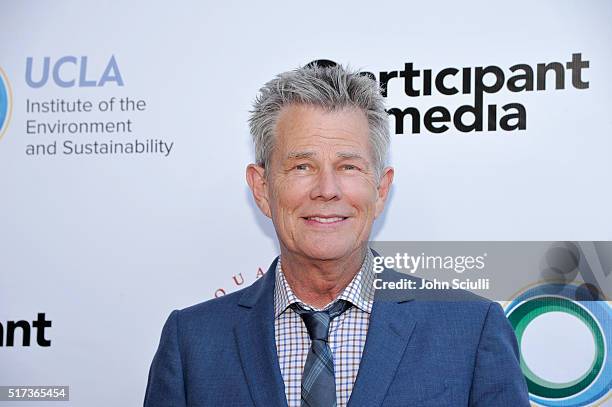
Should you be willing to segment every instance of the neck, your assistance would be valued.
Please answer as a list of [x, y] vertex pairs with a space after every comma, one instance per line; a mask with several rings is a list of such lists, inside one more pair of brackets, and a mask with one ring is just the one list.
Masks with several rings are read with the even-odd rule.
[[354, 252], [342, 259], [324, 260], [306, 258], [294, 254], [281, 248], [281, 262], [283, 273], [287, 282], [296, 296], [303, 302], [316, 308], [321, 308], [333, 301], [341, 294], [361, 268], [366, 254], [367, 247], [360, 247]]

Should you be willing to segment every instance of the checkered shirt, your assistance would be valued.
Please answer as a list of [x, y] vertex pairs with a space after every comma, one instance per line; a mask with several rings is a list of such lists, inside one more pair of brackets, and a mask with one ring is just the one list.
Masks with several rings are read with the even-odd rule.
[[346, 406], [350, 397], [357, 374], [366, 339], [373, 302], [374, 290], [373, 285], [374, 275], [372, 267], [372, 252], [368, 249], [362, 267], [339, 297], [321, 310], [302, 303], [295, 295], [286, 280], [282, 270], [280, 258], [277, 263], [275, 281], [274, 298], [275, 320], [275, 336], [278, 359], [285, 387], [285, 393], [289, 407], [301, 407], [301, 382], [303, 370], [311, 342], [307, 329], [300, 316], [289, 306], [294, 303], [298, 303], [304, 308], [317, 311], [326, 309], [339, 299], [347, 300], [353, 305], [345, 312], [331, 321], [329, 333], [329, 345], [333, 355], [336, 389], [337, 406]]

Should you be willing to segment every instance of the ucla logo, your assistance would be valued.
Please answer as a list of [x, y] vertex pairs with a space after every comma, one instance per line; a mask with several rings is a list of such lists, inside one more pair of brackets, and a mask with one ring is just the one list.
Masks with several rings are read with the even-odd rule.
[[526, 290], [515, 298], [504, 311], [515, 331], [519, 345], [521, 368], [527, 382], [531, 401], [539, 406], [556, 407], [574, 407], [592, 405], [603, 402], [609, 397], [612, 386], [612, 358], [610, 354], [612, 347], [612, 309], [607, 301], [581, 301], [580, 285], [547, 283], [539, 285]]
[[39, 62], [35, 61], [34, 57], [27, 57], [26, 62], [25, 80], [27, 85], [32, 88], [40, 88], [46, 85], [50, 79], [59, 87], [63, 88], [80, 87], [100, 87], [104, 86], [108, 83], [114, 83], [118, 86], [124, 86], [124, 82], [114, 55], [113, 54], [108, 61], [103, 71], [97, 71], [92, 74], [88, 69], [88, 60], [87, 56], [75, 57], [77, 56], [64, 56], [54, 60], [49, 57], [45, 57]]
[[2, 68], [0, 68], [0, 140], [1, 140], [8, 127], [10, 120], [12, 109], [12, 95], [10, 86], [8, 78]]

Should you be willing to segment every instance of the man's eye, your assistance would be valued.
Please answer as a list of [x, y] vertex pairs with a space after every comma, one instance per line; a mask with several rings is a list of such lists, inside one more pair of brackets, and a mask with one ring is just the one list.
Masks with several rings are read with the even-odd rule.
[[358, 168], [354, 165], [348, 164], [346, 164], [341, 167], [345, 170], [357, 170]]
[[298, 170], [308, 170], [310, 168], [309, 164], [299, 164], [294, 167], [294, 168]]

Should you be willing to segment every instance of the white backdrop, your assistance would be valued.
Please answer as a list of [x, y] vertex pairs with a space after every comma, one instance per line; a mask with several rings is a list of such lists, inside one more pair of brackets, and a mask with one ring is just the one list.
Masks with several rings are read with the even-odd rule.
[[[401, 70], [407, 62], [422, 70], [497, 65], [508, 75], [512, 65], [570, 61], [575, 52], [590, 63], [581, 73], [589, 88], [576, 90], [567, 69], [564, 89], [555, 90], [550, 77], [546, 90], [514, 93], [505, 89], [485, 97], [485, 104], [522, 103], [526, 111], [526, 130], [461, 133], [453, 128], [442, 134], [393, 135], [391, 158], [397, 175], [385, 216], [376, 223], [375, 240], [612, 240], [611, 180], [612, 88], [611, 78], [612, 2], [520, 1], [506, 4], [486, 2], [306, 2], [160, 2], [0, 1], [0, 60], [10, 111], [0, 132], [0, 321], [33, 320], [40, 311], [54, 324], [45, 331], [51, 347], [37, 346], [34, 333], [31, 346], [0, 347], [0, 385], [70, 385], [71, 401], [60, 406], [129, 406], [142, 404], [149, 365], [158, 343], [162, 325], [171, 310], [213, 298], [217, 290], [234, 291], [255, 281], [258, 268], [265, 270], [278, 251], [272, 224], [253, 205], [244, 178], [245, 166], [254, 159], [247, 126], [248, 112], [259, 87], [278, 73], [323, 57], [371, 72]], [[137, 139], [173, 143], [170, 153], [63, 155], [61, 143], [132, 142]], [[28, 134], [27, 122], [131, 121], [132, 132], [111, 134]], [[443, 105], [451, 111], [473, 101], [473, 95], [407, 97], [399, 80], [389, 82], [388, 107], [418, 107], [422, 115], [432, 106]], [[81, 113], [27, 113], [25, 104], [55, 99], [91, 101], [94, 106], [115, 97], [114, 111]], [[38, 89], [27, 85], [26, 60], [32, 58], [32, 79], [42, 79], [45, 57], [49, 57], [49, 80]], [[127, 98], [146, 101], [145, 111], [117, 112], [119, 99]], [[56, 155], [27, 155], [28, 145], [57, 143]], [[65, 82], [75, 78], [75, 86], [61, 87], [53, 79], [53, 64], [67, 55], [77, 60], [58, 67], [57, 76]], [[113, 56], [117, 65], [104, 75], [105, 68]], [[571, 370], [553, 355], [550, 362]], [[535, 326], [528, 335], [532, 343], [538, 332]], [[103, 80], [103, 86], [78, 86]], [[550, 321], [538, 324], [543, 335]]]

